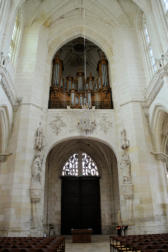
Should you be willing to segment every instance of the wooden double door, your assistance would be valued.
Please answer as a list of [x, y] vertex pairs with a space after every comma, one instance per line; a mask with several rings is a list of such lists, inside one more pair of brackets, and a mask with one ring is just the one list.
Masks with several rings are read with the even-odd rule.
[[62, 177], [62, 187], [61, 210], [61, 234], [71, 234], [71, 228], [77, 229], [92, 228], [94, 234], [101, 234], [101, 226], [100, 203], [100, 192], [99, 177]]

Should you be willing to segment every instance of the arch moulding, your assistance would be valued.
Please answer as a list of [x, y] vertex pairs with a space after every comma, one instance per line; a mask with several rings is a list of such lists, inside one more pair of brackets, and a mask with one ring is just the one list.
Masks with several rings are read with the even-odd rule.
[[161, 139], [162, 129], [163, 123], [166, 117], [167, 114], [168, 116], [168, 110], [163, 105], [157, 104], [153, 110], [152, 117], [151, 115], [150, 125], [152, 132], [152, 134], [154, 142], [155, 147], [155, 151], [160, 152], [162, 151], [162, 146]]
[[61, 33], [57, 34], [54, 35], [54, 39], [50, 40], [48, 46], [49, 50], [48, 61], [51, 62], [56, 52], [64, 45], [74, 39], [80, 37], [84, 37], [92, 42], [102, 49], [106, 55], [109, 62], [111, 61], [111, 56], [113, 55], [112, 51], [112, 47], [110, 43], [104, 37], [97, 33], [92, 29], [86, 26], [80, 26], [74, 25], [70, 30], [70, 27], [69, 27]]
[[44, 161], [45, 166], [47, 163], [47, 159], [51, 151], [58, 145], [62, 143], [63, 143], [73, 140], [87, 140], [100, 143], [101, 144], [103, 144], [109, 148], [114, 154], [116, 158], [118, 164], [119, 160], [119, 154], [116, 152], [117, 148], [113, 145], [112, 144], [107, 142], [106, 140], [95, 137], [81, 136], [74, 136], [72, 137], [61, 138], [61, 140], [54, 141], [54, 143], [53, 143], [49, 146], [47, 146], [45, 157], [45, 163]]

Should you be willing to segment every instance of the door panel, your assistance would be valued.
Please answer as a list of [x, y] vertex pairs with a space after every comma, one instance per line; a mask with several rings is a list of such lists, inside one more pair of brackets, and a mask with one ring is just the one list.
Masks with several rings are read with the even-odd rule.
[[72, 228], [93, 228], [93, 233], [97, 234], [101, 234], [100, 207], [100, 198], [99, 177], [62, 177], [62, 191], [61, 214], [61, 230], [62, 234], [70, 234]]
[[62, 181], [62, 204], [61, 208], [62, 213], [61, 224], [61, 230], [62, 234], [69, 234], [71, 228], [78, 228], [79, 221], [80, 217], [79, 195], [78, 191], [79, 187], [79, 181], [75, 179], [70, 180], [64, 179]]

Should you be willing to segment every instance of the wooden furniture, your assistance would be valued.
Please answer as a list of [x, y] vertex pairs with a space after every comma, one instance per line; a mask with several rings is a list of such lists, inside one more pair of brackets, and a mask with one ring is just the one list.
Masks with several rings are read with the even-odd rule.
[[72, 242], [75, 243], [90, 243], [91, 241], [91, 239], [92, 229], [73, 229], [71, 230], [72, 234]]
[[144, 235], [137, 235], [119, 236], [115, 236], [117, 235], [110, 236], [110, 252], [132, 251], [133, 252], [167, 252], [168, 250], [168, 234], [148, 234]]
[[65, 252], [65, 238], [63, 237], [46, 237], [48, 238], [40, 237], [0, 237], [0, 252], [3, 251], [30, 251], [34, 252], [37, 251], [41, 251], [45, 252], [46, 251]]

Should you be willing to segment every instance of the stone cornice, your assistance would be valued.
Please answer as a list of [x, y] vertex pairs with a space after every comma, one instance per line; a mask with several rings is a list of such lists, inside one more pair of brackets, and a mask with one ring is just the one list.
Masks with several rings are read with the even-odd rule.
[[168, 62], [166, 65], [157, 71], [153, 77], [153, 78], [150, 83], [146, 91], [146, 106], [149, 107], [150, 107], [150, 106], [163, 86], [164, 82], [164, 77], [168, 76]]
[[0, 66], [0, 84], [2, 87], [12, 106], [13, 108], [16, 105], [17, 101], [16, 92], [14, 88], [13, 82], [8, 72], [5, 67]]

